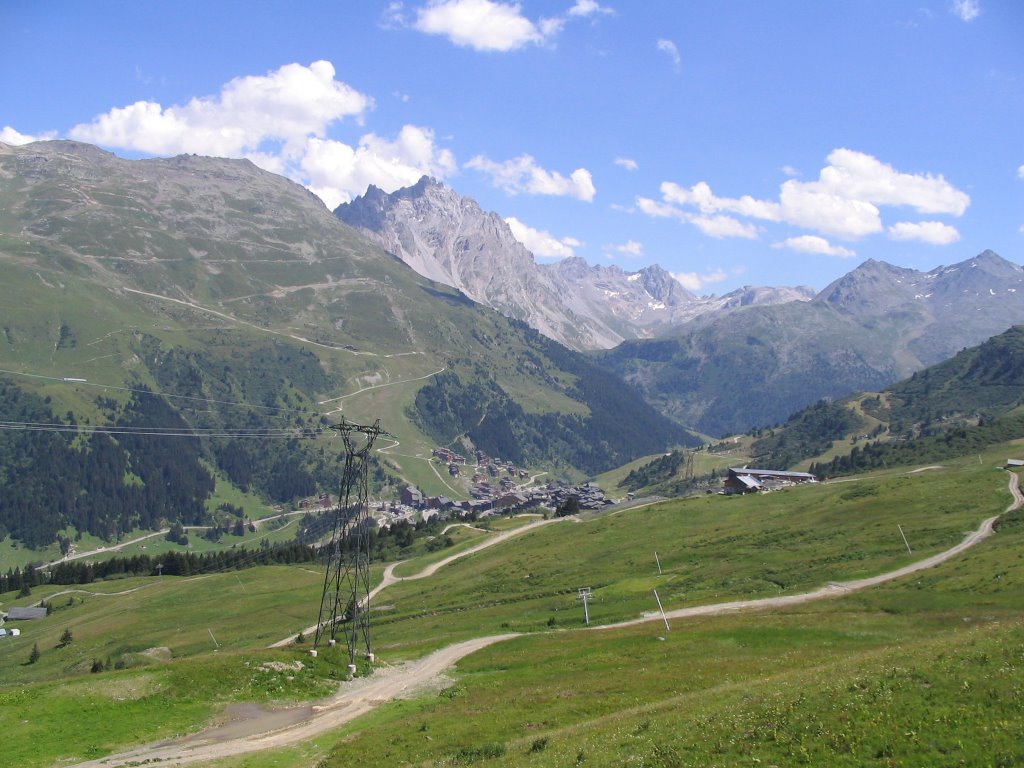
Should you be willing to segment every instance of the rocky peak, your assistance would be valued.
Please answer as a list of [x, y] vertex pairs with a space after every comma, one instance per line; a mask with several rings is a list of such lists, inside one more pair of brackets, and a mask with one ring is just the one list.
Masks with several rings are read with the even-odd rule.
[[[365, 195], [335, 209], [336, 217], [362, 231], [422, 275], [462, 290], [467, 296], [502, 313], [524, 321], [543, 334], [579, 349], [609, 348], [628, 338], [644, 338], [708, 312], [728, 311], [738, 306], [713, 298], [697, 299], [663, 268], [655, 265], [631, 273], [614, 266], [589, 265], [583, 258], [573, 257], [540, 266], [497, 213], [483, 211], [473, 199], [464, 197], [426, 175], [413, 185], [388, 194], [372, 186]], [[766, 288], [766, 293], [750, 296], [750, 303], [775, 303], [793, 299], [793, 293], [780, 294]]]

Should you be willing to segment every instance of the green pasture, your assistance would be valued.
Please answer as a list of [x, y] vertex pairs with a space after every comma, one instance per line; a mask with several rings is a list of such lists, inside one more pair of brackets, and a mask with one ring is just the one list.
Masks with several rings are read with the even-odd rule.
[[588, 766], [732, 766], [749, 765], [1014, 766], [1024, 761], [1024, 687], [1024, 512], [1007, 515], [995, 536], [950, 562], [921, 574], [838, 599], [773, 611], [674, 621], [669, 632], [659, 620], [624, 629], [533, 634], [490, 647], [460, 662], [454, 683], [437, 694], [391, 705], [339, 732], [327, 768], [374, 759], [391, 765]]
[[[1000, 451], [912, 475], [899, 472], [748, 498], [707, 497], [600, 516], [585, 522], [560, 521], [453, 563], [426, 580], [397, 583], [376, 597], [375, 649], [384, 663], [424, 653], [452, 641], [514, 629], [532, 633], [465, 658], [444, 690], [388, 705], [311, 745], [226, 762], [224, 766], [307, 765], [331, 749], [325, 767], [358, 760], [387, 765], [697, 765], [802, 764], [1011, 765], [1018, 758], [1024, 696], [1018, 681], [1024, 657], [1024, 516], [1017, 512], [1002, 523], [996, 536], [944, 566], [874, 589], [786, 610], [674, 621], [669, 632], [659, 620], [628, 628], [584, 632], [576, 588], [592, 586], [591, 623], [601, 625], [654, 610], [653, 588], [668, 608], [735, 598], [799, 592], [830, 582], [887, 570], [946, 548], [1010, 502], [1005, 471], [993, 468]], [[32, 768], [103, 755], [130, 746], [197, 730], [229, 701], [311, 701], [331, 692], [339, 660], [311, 663], [302, 646], [272, 651], [265, 647], [315, 621], [324, 574], [320, 568], [275, 566], [189, 578], [125, 579], [81, 587], [39, 587], [29, 599], [0, 594], [4, 609], [46, 598], [55, 610], [42, 622], [21, 622], [23, 636], [0, 640], [0, 721], [10, 761]], [[264, 661], [303, 661], [302, 673], [269, 674]], [[414, 573], [449, 550], [417, 557], [402, 568]], [[915, 550], [908, 556], [895, 524], [901, 524]], [[470, 546], [470, 529], [452, 529], [448, 534], [468, 537], [455, 546]], [[954, 713], [961, 723], [955, 741], [947, 738]], [[89, 673], [96, 660], [122, 668]], [[65, 627], [75, 635], [70, 645], [58, 647]], [[33, 643], [41, 652], [36, 664], [26, 663]]]
[[[1007, 504], [1006, 472], [974, 460], [926, 472], [860, 478], [855, 481], [799, 487], [772, 494], [742, 497], [709, 496], [671, 501], [631, 511], [607, 514], [579, 522], [567, 519], [453, 563], [428, 580], [399, 583], [385, 590], [380, 598], [395, 606], [376, 628], [381, 654], [421, 652], [476, 635], [579, 627], [584, 615], [576, 594], [580, 587], [591, 587], [590, 619], [593, 624], [606, 624], [639, 617], [656, 609], [655, 588], [667, 609], [727, 600], [791, 594], [896, 568], [956, 544], [985, 517], [1002, 510]], [[909, 555], [901, 537], [901, 526], [914, 551]], [[411, 574], [414, 563], [402, 567]]]
[[450, 528], [446, 534], [436, 536], [421, 544], [421, 548], [426, 548], [431, 541], [448, 537], [453, 541], [452, 545], [414, 557], [397, 565], [393, 573], [396, 577], [403, 578], [416, 575], [426, 567], [479, 544], [488, 537], [488, 532], [465, 526], [455, 526]]

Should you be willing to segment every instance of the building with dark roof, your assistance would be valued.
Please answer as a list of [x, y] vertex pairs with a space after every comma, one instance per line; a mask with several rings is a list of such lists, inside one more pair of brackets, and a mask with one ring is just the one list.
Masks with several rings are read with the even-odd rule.
[[794, 485], [817, 482], [816, 476], [810, 473], [788, 471], [757, 469], [745, 467], [729, 468], [728, 475], [724, 481], [725, 494], [757, 492], [776, 490]]

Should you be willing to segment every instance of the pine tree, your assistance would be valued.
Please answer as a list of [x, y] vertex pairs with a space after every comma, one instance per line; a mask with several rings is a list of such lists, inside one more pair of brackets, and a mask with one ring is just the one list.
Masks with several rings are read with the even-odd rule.
[[29, 656], [28, 663], [33, 664], [37, 662], [41, 655], [41, 654], [38, 648], [38, 643], [34, 644]]
[[70, 644], [73, 640], [73, 636], [70, 628], [65, 628], [64, 632], [62, 633], [58, 647], [63, 648]]

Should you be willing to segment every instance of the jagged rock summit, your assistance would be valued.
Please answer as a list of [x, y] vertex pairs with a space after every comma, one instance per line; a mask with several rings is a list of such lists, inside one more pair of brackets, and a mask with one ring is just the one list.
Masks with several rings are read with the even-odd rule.
[[720, 297], [695, 297], [668, 272], [656, 265], [631, 273], [616, 267], [592, 266], [577, 256], [552, 264], [539, 264], [497, 213], [483, 211], [476, 202], [425, 176], [417, 183], [389, 194], [371, 185], [366, 194], [334, 210], [339, 219], [363, 232], [422, 275], [460, 290], [475, 301], [524, 322], [553, 339], [578, 349], [609, 348], [627, 339], [646, 338], [704, 314], [727, 312], [747, 305], [811, 299], [811, 289], [748, 288]]

